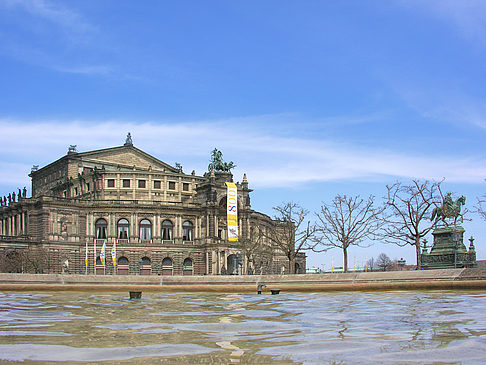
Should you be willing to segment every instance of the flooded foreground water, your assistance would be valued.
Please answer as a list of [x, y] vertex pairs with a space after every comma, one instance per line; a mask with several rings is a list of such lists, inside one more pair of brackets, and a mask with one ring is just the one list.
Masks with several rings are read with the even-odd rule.
[[285, 293], [277, 295], [178, 293], [143, 293], [142, 300], [128, 300], [128, 293], [109, 293], [97, 294], [82, 292], [21, 293], [0, 292], [0, 362], [5, 363], [54, 363], [58, 362], [71, 363], [250, 363], [268, 364], [277, 363], [418, 363], [422, 364], [459, 363], [486, 363], [486, 292], [406, 291], [391, 292], [297, 293]]

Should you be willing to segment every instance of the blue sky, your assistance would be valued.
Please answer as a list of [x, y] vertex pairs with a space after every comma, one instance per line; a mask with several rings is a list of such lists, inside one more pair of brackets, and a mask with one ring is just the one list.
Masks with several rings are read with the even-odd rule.
[[[485, 193], [486, 77], [486, 2], [478, 0], [337, 1], [108, 1], [0, 0], [0, 176], [0, 189], [4, 194], [30, 183], [27, 175], [32, 165], [44, 165], [64, 155], [71, 143], [81, 151], [121, 145], [130, 130], [136, 146], [168, 163], [180, 162], [187, 172], [203, 173], [209, 161], [209, 153], [215, 146], [223, 151], [225, 159], [236, 162], [235, 181], [246, 172], [253, 192], [252, 207], [272, 215], [272, 207], [291, 199], [314, 211], [337, 194], [385, 196], [385, 185], [414, 178], [444, 180], [443, 189], [468, 196], [467, 206], [471, 211], [477, 198]], [[383, 252], [414, 264], [414, 248], [377, 244], [365, 250], [355, 249], [350, 252], [350, 265]], [[466, 236], [475, 235], [479, 258], [486, 259], [485, 222], [470, 213], [471, 222], [465, 222]], [[308, 264], [327, 267], [341, 262], [339, 250], [320, 255], [310, 254]]]

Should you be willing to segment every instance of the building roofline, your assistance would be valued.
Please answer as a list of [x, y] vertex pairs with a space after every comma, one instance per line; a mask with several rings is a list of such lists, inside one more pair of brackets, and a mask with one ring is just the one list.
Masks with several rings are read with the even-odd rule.
[[143, 151], [137, 148], [132, 145], [122, 145], [124, 146], [119, 146], [100, 149], [90, 151], [69, 153], [35, 171], [31, 171], [31, 173], [27, 176], [32, 177], [40, 172], [44, 171], [64, 160], [70, 160], [68, 159], [76, 160], [80, 158], [87, 157], [97, 154], [105, 152], [124, 150], [132, 150], [155, 162], [163, 166], [172, 172], [176, 173], [180, 171], [176, 169], [176, 168]]

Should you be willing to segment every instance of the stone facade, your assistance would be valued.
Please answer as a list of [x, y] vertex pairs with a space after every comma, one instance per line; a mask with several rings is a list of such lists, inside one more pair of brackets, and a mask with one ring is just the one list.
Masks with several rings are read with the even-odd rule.
[[[60, 159], [40, 169], [34, 168], [30, 175], [32, 182], [32, 198], [24, 194], [0, 206], [0, 249], [3, 253], [15, 251], [31, 252], [31, 262], [37, 272], [54, 273], [67, 272], [74, 273], [166, 275], [209, 275], [259, 273], [269, 274], [294, 271], [305, 272], [305, 255], [298, 255], [290, 270], [287, 258], [275, 250], [262, 255], [246, 251], [243, 243], [249, 239], [253, 227], [261, 230], [279, 224], [266, 215], [253, 211], [250, 202], [250, 192], [246, 176], [238, 184], [238, 214], [240, 242], [229, 243], [226, 232], [226, 182], [233, 182], [233, 175], [227, 172], [209, 172], [201, 176], [184, 173], [181, 168], [171, 166], [127, 143], [123, 146], [79, 153], [72, 149]], [[111, 249], [116, 245], [116, 266], [112, 264]], [[102, 265], [100, 254], [105, 245], [105, 265]], [[86, 247], [88, 252], [88, 266], [85, 265]], [[36, 254], [41, 264], [34, 262]]]

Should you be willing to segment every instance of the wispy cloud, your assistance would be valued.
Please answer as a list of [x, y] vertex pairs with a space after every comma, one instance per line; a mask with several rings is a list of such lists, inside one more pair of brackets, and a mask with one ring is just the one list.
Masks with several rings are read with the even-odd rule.
[[96, 27], [91, 24], [87, 21], [78, 13], [64, 6], [67, 3], [62, 3], [60, 4], [45, 0], [4, 0], [3, 3], [10, 8], [17, 8], [22, 10], [34, 17], [41, 19], [55, 26], [62, 28], [63, 32], [71, 37], [71, 41], [75, 39], [79, 40], [87, 35], [92, 34], [96, 31]]
[[[3, 31], [0, 26], [0, 52], [4, 55], [15, 59], [27, 64], [34, 65], [65, 73], [109, 75], [114, 70], [111, 66], [106, 65], [104, 61], [96, 61], [92, 51], [96, 49], [95, 56], [110, 47], [105, 43], [100, 47], [100, 33], [97, 27], [91, 23], [78, 12], [67, 7], [65, 2], [59, 2], [44, 0], [0, 0], [0, 11], [3, 11], [3, 16], [9, 15], [8, 21], [11, 26]], [[79, 53], [83, 53], [83, 57], [79, 57]]]
[[304, 138], [291, 138], [255, 128], [250, 117], [247, 124], [252, 124], [252, 128], [240, 127], [228, 120], [180, 123], [156, 122], [141, 123], [126, 121], [36, 121], [0, 120], [4, 143], [0, 147], [0, 176], [12, 176], [19, 180], [19, 185], [25, 184], [25, 166], [36, 164], [44, 165], [53, 161], [65, 154], [69, 145], [74, 144], [82, 151], [122, 145], [127, 131], [132, 133], [135, 146], [170, 164], [179, 161], [189, 173], [194, 168], [199, 175], [206, 170], [210, 151], [215, 147], [223, 150], [225, 160], [233, 160], [237, 165], [234, 176], [238, 180], [245, 171], [252, 185], [257, 187], [274, 186], [289, 187], [314, 182], [343, 180], [364, 181], [380, 179], [387, 181], [399, 178], [447, 179], [452, 182], [481, 182], [486, 174], [486, 161], [475, 158], [457, 158], [453, 156], [433, 156], [409, 155], [399, 151], [372, 149], [356, 145]]
[[403, 100], [408, 107], [416, 112], [422, 117], [440, 122], [463, 126], [467, 125], [482, 129], [486, 129], [486, 100], [479, 96], [469, 95], [466, 90], [445, 89], [441, 89], [434, 85], [425, 85], [423, 81], [414, 84], [412, 81], [405, 81], [401, 79], [396, 79], [389, 82], [395, 93]]
[[486, 46], [486, 2], [482, 0], [404, 0], [399, 3], [407, 7], [412, 7], [419, 12], [426, 13], [449, 22], [462, 36], [482, 46]]

